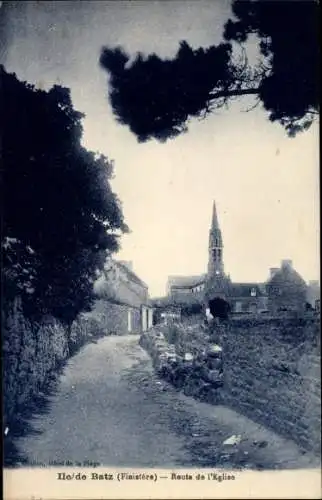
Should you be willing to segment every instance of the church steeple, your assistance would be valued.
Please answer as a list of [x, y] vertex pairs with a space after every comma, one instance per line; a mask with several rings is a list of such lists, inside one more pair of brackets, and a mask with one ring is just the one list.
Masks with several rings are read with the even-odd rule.
[[215, 200], [213, 204], [212, 221], [209, 236], [209, 249], [208, 272], [208, 276], [221, 276], [224, 274], [223, 255], [223, 245], [222, 236], [218, 220], [216, 205]]
[[214, 200], [213, 204], [212, 221], [212, 229], [219, 229], [219, 225], [218, 220], [216, 207], [216, 203]]

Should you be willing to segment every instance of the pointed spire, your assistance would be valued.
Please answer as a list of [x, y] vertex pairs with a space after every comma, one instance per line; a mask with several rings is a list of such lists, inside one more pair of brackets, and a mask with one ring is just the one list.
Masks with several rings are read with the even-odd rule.
[[215, 200], [213, 203], [212, 226], [212, 229], [219, 229], [219, 226], [217, 214], [216, 205]]

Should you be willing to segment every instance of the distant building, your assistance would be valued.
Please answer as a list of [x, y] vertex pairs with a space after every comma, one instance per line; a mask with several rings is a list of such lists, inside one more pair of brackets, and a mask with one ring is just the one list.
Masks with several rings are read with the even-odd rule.
[[197, 276], [169, 276], [167, 284], [167, 293], [170, 298], [175, 302], [180, 303], [182, 302], [187, 303], [203, 303], [204, 297], [205, 281], [206, 275], [199, 275]]
[[[283, 260], [280, 267], [274, 267], [270, 269], [270, 278], [264, 283], [235, 283], [231, 281], [230, 276], [225, 274], [224, 267], [224, 249], [222, 233], [219, 224], [215, 202], [213, 208], [211, 228], [209, 234], [208, 257], [208, 266], [207, 273], [196, 276], [169, 276], [167, 287], [168, 295], [174, 302], [199, 303], [207, 307], [210, 301], [218, 299], [226, 301], [230, 312], [237, 314], [254, 314], [268, 312], [275, 314], [281, 311], [295, 311], [300, 312], [304, 311], [307, 300], [308, 288], [305, 282], [294, 269], [290, 260]], [[319, 295], [313, 299], [313, 291], [310, 298], [314, 302], [319, 299]]]
[[219, 225], [216, 205], [214, 202], [213, 207], [212, 221], [209, 235], [208, 258], [208, 271], [205, 286], [205, 298], [207, 302], [215, 298], [220, 298], [226, 300], [229, 305], [229, 309], [231, 313], [259, 313], [267, 310], [267, 295], [264, 283], [235, 283], [231, 281], [230, 277], [225, 274], [224, 267], [224, 249], [222, 233]]
[[161, 323], [159, 322], [166, 323], [180, 321], [181, 319], [181, 310], [180, 306], [174, 303], [171, 297], [160, 297], [151, 299], [151, 304], [153, 307], [154, 324]]
[[266, 292], [265, 285], [256, 283], [232, 283], [230, 287], [230, 296], [229, 301], [231, 304], [231, 311], [234, 313], [242, 313], [244, 312], [255, 313], [267, 311], [268, 307], [268, 300]]
[[283, 260], [280, 269], [274, 273], [266, 285], [268, 297], [268, 307], [271, 312], [275, 313], [289, 311], [304, 312], [306, 303], [307, 293], [307, 285], [300, 275], [293, 268], [291, 260]]
[[181, 309], [179, 308], [172, 307], [168, 307], [163, 309], [160, 313], [160, 317], [161, 321], [165, 324], [176, 322], [181, 320]]
[[114, 260], [110, 258], [106, 262], [103, 272], [94, 285], [94, 291], [97, 297], [93, 312], [105, 326], [107, 330], [120, 334], [131, 333], [140, 333], [150, 328], [153, 324], [153, 308], [149, 299], [148, 286], [134, 273], [132, 265], [127, 262]]
[[307, 290], [307, 295], [306, 300], [308, 304], [310, 304], [311, 307], [319, 312], [320, 304], [320, 285], [318, 280], [311, 280], [313, 281], [309, 281], [309, 282]]

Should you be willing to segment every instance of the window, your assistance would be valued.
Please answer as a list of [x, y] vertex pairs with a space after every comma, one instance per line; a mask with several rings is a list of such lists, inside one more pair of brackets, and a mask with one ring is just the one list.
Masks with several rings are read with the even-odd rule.
[[221, 249], [218, 249], [218, 255], [219, 261], [221, 258], [222, 253]]
[[237, 313], [241, 313], [242, 311], [242, 303], [237, 301], [235, 304], [235, 312]]
[[217, 250], [215, 249], [213, 249], [213, 257], [216, 261], [217, 255]]
[[251, 296], [254, 297], [256, 296], [256, 290], [257, 289], [253, 288], [251, 290]]

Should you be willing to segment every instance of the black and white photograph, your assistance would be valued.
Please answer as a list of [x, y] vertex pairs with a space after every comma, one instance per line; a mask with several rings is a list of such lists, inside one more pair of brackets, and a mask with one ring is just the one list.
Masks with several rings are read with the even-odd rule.
[[319, 128], [319, 3], [314, 0], [10, 0], [0, 2], [1, 180], [1, 229], [4, 499], [9, 500], [176, 498], [321, 498], [321, 436]]

